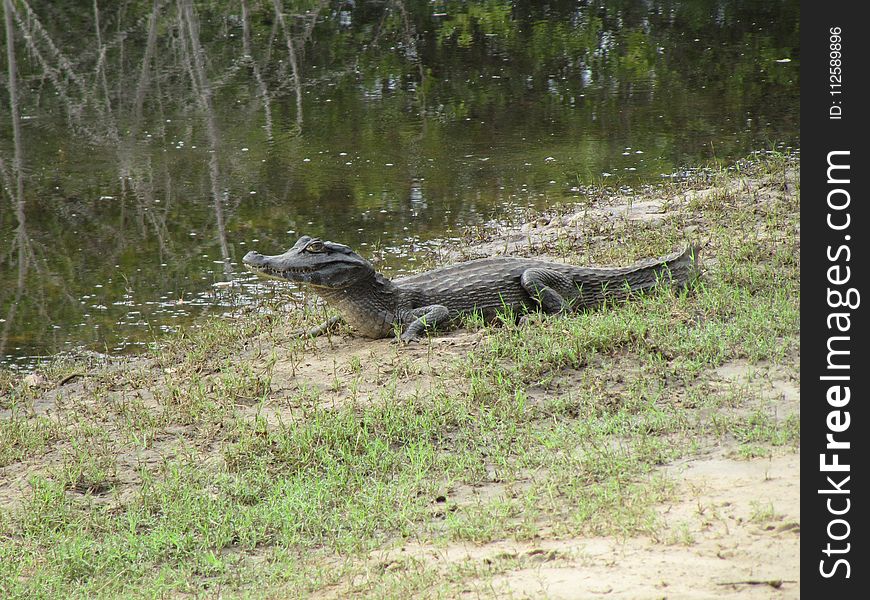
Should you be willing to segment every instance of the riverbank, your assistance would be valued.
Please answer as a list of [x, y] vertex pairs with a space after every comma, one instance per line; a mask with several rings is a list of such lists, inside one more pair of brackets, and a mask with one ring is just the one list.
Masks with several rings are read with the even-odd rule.
[[626, 196], [607, 192], [515, 226], [486, 226], [471, 232], [462, 247], [446, 248], [438, 262], [505, 253], [547, 257], [577, 264], [617, 265], [670, 252], [690, 240], [703, 243], [703, 279], [689, 291], [666, 290], [625, 304], [518, 326], [489, 327], [469, 319], [466, 328], [407, 347], [355, 337], [348, 331], [314, 340], [294, 339], [289, 332], [323, 318], [319, 311], [290, 311], [279, 305], [171, 338], [149, 356], [130, 361], [59, 361], [26, 378], [4, 371], [0, 379], [0, 596], [67, 595], [118, 597], [128, 595], [291, 597], [565, 597], [799, 597], [799, 163], [775, 155], [685, 183], [672, 183]]

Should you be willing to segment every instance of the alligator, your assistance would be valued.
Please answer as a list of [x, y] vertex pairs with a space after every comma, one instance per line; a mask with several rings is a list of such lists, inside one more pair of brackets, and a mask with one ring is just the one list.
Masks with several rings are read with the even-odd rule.
[[[308, 284], [328, 304], [337, 309], [344, 321], [364, 336], [377, 339], [396, 334], [402, 342], [415, 341], [430, 331], [459, 323], [461, 315], [478, 313], [488, 322], [506, 314], [522, 316], [531, 312], [566, 313], [601, 304], [610, 300], [623, 300], [635, 293], [650, 290], [661, 284], [672, 283], [683, 287], [698, 274], [697, 246], [689, 244], [682, 250], [659, 258], [643, 260], [625, 268], [589, 268], [548, 261], [517, 257], [490, 257], [460, 263], [407, 277], [391, 280], [378, 273], [372, 264], [345, 245], [304, 235], [284, 254], [267, 256], [251, 251], [242, 258], [246, 268], [264, 277]], [[306, 332], [310, 336], [323, 334], [341, 319], [337, 316]]]

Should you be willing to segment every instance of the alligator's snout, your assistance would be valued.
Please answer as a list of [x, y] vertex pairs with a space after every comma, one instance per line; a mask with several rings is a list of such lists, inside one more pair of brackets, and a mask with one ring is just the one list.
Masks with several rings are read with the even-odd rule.
[[309, 284], [319, 287], [341, 289], [363, 278], [373, 276], [374, 270], [370, 263], [352, 251], [349, 247], [307, 236], [302, 236], [293, 247], [282, 254], [273, 256], [263, 255], [255, 251], [249, 251], [242, 260], [245, 267], [263, 277], [280, 279]]
[[265, 257], [259, 253], [255, 251], [249, 251], [243, 258], [243, 263], [253, 266], [262, 266], [265, 262]]
[[270, 263], [270, 259], [275, 258], [263, 255], [255, 251], [249, 251], [242, 259], [243, 264], [246, 269], [259, 275], [270, 278], [286, 279], [285, 274], [278, 272], [274, 265]]

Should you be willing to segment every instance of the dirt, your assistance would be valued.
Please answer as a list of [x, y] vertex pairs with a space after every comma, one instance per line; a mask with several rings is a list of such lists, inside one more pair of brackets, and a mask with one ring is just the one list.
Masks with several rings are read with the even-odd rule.
[[[611, 538], [593, 538], [545, 541], [500, 550], [531, 555], [538, 552], [559, 557], [559, 561], [546, 561], [536, 567], [517, 570], [496, 578], [491, 584], [501, 597], [532, 598], [580, 598], [602, 596], [609, 598], [705, 598], [736, 597], [743, 598], [798, 598], [800, 530], [798, 455], [791, 454], [770, 459], [738, 461], [717, 457], [689, 462], [679, 468], [678, 476], [685, 493], [683, 501], [660, 509], [668, 532], [675, 537], [670, 543], [641, 538], [622, 540]], [[766, 516], [771, 505], [772, 516]]]
[[[744, 459], [737, 456], [735, 446], [726, 444], [707, 453], [661, 468], [677, 483], [679, 500], [658, 508], [662, 532], [654, 537], [602, 537], [560, 538], [543, 527], [534, 541], [501, 541], [485, 544], [462, 543], [443, 546], [408, 544], [372, 556], [372, 560], [384, 564], [413, 558], [446, 573], [460, 564], [507, 571], [492, 578], [469, 581], [461, 597], [580, 599], [591, 598], [625, 599], [798, 598], [800, 594], [800, 453], [783, 451], [763, 458]], [[799, 387], [780, 370], [735, 360], [717, 369], [722, 379], [752, 385], [774, 400], [775, 410], [783, 417], [799, 411]], [[474, 492], [484, 498], [504, 491], [484, 485]]]
[[799, 502], [799, 456], [793, 453], [763, 459], [733, 460], [717, 455], [669, 467], [684, 491], [682, 500], [660, 508], [666, 534], [665, 539], [594, 537], [549, 540], [546, 531], [532, 542], [501, 541], [489, 544], [456, 544], [443, 547], [408, 545], [379, 556], [381, 562], [411, 558], [436, 564], [446, 572], [452, 564], [471, 562], [486, 565], [519, 561], [522, 566], [495, 577], [480, 589], [471, 584], [461, 597], [476, 598], [487, 590], [500, 598], [547, 598], [556, 599], [593, 598], [655, 599], [662, 598], [799, 598], [800, 507]]

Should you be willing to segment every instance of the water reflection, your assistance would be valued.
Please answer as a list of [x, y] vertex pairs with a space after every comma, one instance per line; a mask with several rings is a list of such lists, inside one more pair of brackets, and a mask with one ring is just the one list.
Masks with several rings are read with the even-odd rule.
[[134, 348], [206, 312], [223, 312], [263, 291], [259, 283], [214, 287], [238, 278], [236, 262], [254, 242], [261, 250], [279, 252], [301, 233], [323, 236], [366, 251], [378, 247], [386, 271], [409, 269], [418, 253], [432, 251], [430, 239], [457, 236], [465, 226], [531, 206], [577, 201], [587, 185], [602, 182], [633, 186], [714, 157], [727, 160], [760, 148], [798, 145], [798, 2], [527, 2], [252, 0], [130, 3], [3, 0], [6, 61], [0, 135], [0, 354], [5, 364], [33, 364], [34, 357], [81, 345], [109, 353]]

